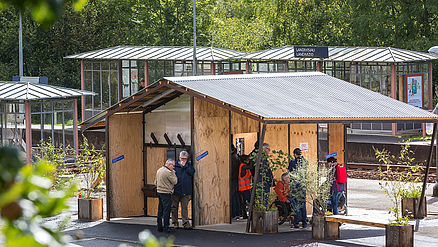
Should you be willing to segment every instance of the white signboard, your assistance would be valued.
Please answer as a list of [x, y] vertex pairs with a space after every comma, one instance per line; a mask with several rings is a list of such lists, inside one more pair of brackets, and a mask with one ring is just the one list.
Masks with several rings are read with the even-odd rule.
[[421, 108], [423, 108], [423, 75], [419, 74], [415, 74], [417, 75], [407, 75], [406, 78], [406, 85], [407, 95], [406, 100], [407, 104]]
[[300, 143], [300, 148], [302, 152], [304, 152], [308, 151], [308, 142], [303, 142], [305, 143]]

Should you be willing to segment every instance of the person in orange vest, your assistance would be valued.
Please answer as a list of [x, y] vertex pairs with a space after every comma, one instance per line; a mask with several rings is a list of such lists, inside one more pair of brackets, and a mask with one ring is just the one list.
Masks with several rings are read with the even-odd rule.
[[244, 155], [240, 158], [242, 158], [242, 163], [241, 163], [239, 168], [238, 183], [238, 189], [240, 201], [241, 217], [242, 215], [244, 219], [248, 219], [247, 209], [247, 205], [249, 205], [251, 194], [251, 174], [249, 162], [249, 157], [248, 155]]

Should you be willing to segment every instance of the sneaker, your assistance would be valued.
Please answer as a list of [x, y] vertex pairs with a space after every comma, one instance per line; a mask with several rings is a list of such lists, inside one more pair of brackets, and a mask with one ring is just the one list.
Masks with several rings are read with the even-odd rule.
[[189, 224], [185, 224], [184, 226], [184, 230], [191, 230], [194, 228]]
[[168, 233], [172, 233], [175, 232], [175, 228], [171, 227], [167, 227], [169, 228], [165, 228], [164, 231], [164, 232]]
[[174, 222], [172, 223], [175, 228], [178, 228], [179, 227], [179, 223], [178, 222]]

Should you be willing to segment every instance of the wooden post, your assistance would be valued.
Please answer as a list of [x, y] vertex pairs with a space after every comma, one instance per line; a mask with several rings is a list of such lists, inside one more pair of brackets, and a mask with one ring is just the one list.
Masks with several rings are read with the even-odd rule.
[[109, 118], [108, 115], [105, 119], [105, 143], [106, 155], [105, 153], [106, 159], [106, 182], [105, 180], [106, 188], [106, 203], [107, 215], [106, 220], [109, 221], [111, 216], [111, 203], [110, 205], [111, 197], [111, 193], [110, 180], [111, 182], [110, 173], [110, 159], [109, 154], [110, 150], [109, 141], [109, 130], [110, 132], [109, 125]]
[[213, 62], [211, 62], [211, 75], [215, 75], [215, 63]]
[[[396, 99], [396, 69], [395, 64], [391, 64], [391, 97], [394, 99]], [[397, 135], [397, 123], [392, 123], [392, 135], [395, 136]]]
[[264, 121], [259, 142], [258, 155], [257, 153], [255, 172], [253, 185], [251, 191], [251, 196], [249, 208], [249, 214], [246, 227], [246, 232], [249, 232], [250, 228], [250, 222], [251, 224], [253, 210], [255, 195], [256, 188], [256, 184], [260, 167], [262, 153], [263, 151], [263, 145], [266, 129], [266, 124]]
[[[190, 96], [190, 126], [191, 146], [192, 160], [192, 164], [194, 164], [193, 159], [195, 155], [195, 143], [194, 139], [195, 135], [194, 128], [194, 96]], [[193, 202], [197, 201], [196, 192], [195, 194], [193, 190], [192, 193], [191, 207], [192, 215], [192, 226], [195, 227], [196, 225], [196, 221], [195, 216], [196, 218], [195, 203]], [[194, 179], [194, 175], [192, 178], [193, 189], [194, 191], [195, 186]]]
[[32, 139], [31, 120], [31, 107], [30, 102], [26, 102], [25, 105], [25, 117], [26, 137], [26, 160], [27, 164], [31, 164], [32, 162]]
[[[85, 121], [85, 96], [81, 96], [81, 120], [82, 122]], [[81, 75], [80, 80], [81, 78], [81, 90], [85, 90], [84, 72], [84, 62], [85, 61], [81, 60]]]
[[429, 153], [427, 162], [427, 166], [425, 171], [425, 175], [422, 188], [422, 191], [419, 204], [418, 203], [418, 208], [417, 212], [421, 215], [423, 210], [423, 205], [422, 207], [424, 197], [425, 195], [426, 186], [428, 178], [429, 173], [429, 169], [432, 161], [433, 150], [436, 134], [436, 130], [437, 124], [436, 121], [433, 125], [433, 130], [431, 142], [429, 150]]
[[145, 72], [144, 75], [145, 73], [144, 77], [146, 78], [144, 78], [146, 86], [150, 85], [149, 84], [149, 71], [148, 60], [146, 60], [144, 64], [144, 70]]
[[122, 91], [123, 86], [122, 77], [122, 60], [118, 60], [118, 99], [120, 102], [123, 98]]
[[250, 64], [249, 61], [246, 61], [246, 74], [250, 74], [250, 67], [249, 69]]
[[321, 61], [317, 61], [317, 70], [318, 72], [322, 72], [322, 62]]
[[77, 156], [79, 149], [79, 147], [78, 142], [79, 144], [78, 137], [78, 118], [77, 103], [77, 99], [74, 99], [73, 102], [74, 106], [73, 119], [73, 131], [74, 145], [75, 153]]
[[429, 93], [429, 106], [430, 110], [432, 110], [434, 109], [433, 102], [433, 78], [432, 80], [433, 75], [433, 71], [432, 62], [429, 62]]

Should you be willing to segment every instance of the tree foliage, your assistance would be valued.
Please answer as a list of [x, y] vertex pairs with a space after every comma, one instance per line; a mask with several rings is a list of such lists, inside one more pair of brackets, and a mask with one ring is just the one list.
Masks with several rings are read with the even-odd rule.
[[[389, 46], [420, 51], [425, 51], [435, 44], [438, 34], [438, 0], [423, 0], [415, 1], [397, 0], [393, 1], [357, 0], [197, 0], [197, 43], [201, 46], [213, 46], [244, 51], [251, 51], [287, 45]], [[193, 0], [89, 0], [78, 13], [73, 5], [61, 2], [64, 9], [55, 23], [44, 30], [39, 22], [34, 21], [32, 4], [23, 14], [24, 68], [24, 74], [28, 76], [48, 76], [51, 84], [79, 88], [79, 61], [62, 58], [67, 55], [119, 45], [176, 46], [193, 45]], [[12, 76], [18, 74], [18, 17], [16, 8], [9, 8], [0, 12], [0, 80], [10, 80]], [[0, 0], [4, 7], [6, 3], [16, 2], [11, 0]], [[68, 0], [71, 3], [85, 0]], [[24, 0], [28, 1], [52, 1], [50, 0]]]

